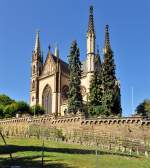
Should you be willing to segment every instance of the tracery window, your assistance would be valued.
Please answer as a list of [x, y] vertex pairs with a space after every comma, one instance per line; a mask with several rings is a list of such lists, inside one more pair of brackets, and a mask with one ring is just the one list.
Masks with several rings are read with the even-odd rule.
[[48, 114], [52, 113], [52, 93], [51, 89], [49, 85], [46, 85], [43, 91], [42, 98], [42, 104], [46, 114]]
[[32, 102], [34, 102], [34, 95], [32, 98]]
[[35, 74], [35, 65], [33, 65], [33, 69], [32, 73]]
[[33, 79], [32, 84], [32, 90], [36, 89], [35, 88], [35, 81]]
[[66, 101], [68, 99], [68, 95], [69, 87], [70, 86], [64, 85], [62, 89], [62, 97], [63, 101]]

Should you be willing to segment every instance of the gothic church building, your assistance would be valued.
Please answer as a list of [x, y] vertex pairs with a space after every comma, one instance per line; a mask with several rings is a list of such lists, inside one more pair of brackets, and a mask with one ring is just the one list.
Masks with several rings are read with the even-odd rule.
[[[50, 52], [50, 47], [45, 61], [43, 63], [43, 57], [41, 53], [39, 33], [38, 31], [36, 35], [35, 47], [32, 56], [32, 60], [31, 69], [32, 69], [30, 93], [30, 105], [33, 106], [38, 104], [42, 106], [45, 110], [46, 115], [47, 114], [55, 114], [63, 117], [64, 113], [64, 112], [67, 108], [67, 94], [69, 87], [69, 73], [68, 64], [62, 60], [61, 59], [58, 48], [55, 48], [55, 53]], [[88, 101], [88, 97], [91, 77], [93, 73], [96, 69], [101, 67], [101, 61], [100, 56], [98, 50], [96, 53], [95, 48], [95, 42], [96, 36], [94, 28], [93, 8], [91, 5], [90, 10], [88, 28], [86, 36], [87, 49], [86, 54], [86, 59], [82, 64], [81, 92], [83, 97], [83, 102], [85, 103]], [[105, 40], [105, 44], [110, 42], [109, 41], [109, 37], [108, 28], [106, 31]]]

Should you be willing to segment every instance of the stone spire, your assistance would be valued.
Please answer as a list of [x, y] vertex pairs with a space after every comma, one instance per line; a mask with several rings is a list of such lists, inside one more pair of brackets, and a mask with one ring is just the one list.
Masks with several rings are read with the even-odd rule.
[[55, 53], [55, 56], [59, 58], [59, 50], [58, 45], [56, 45], [54, 55]]
[[93, 6], [90, 6], [90, 11], [89, 18], [88, 29], [87, 33], [93, 33], [95, 35], [94, 27], [94, 23], [93, 10]]
[[109, 32], [109, 25], [106, 25], [105, 30], [105, 39], [104, 50], [104, 54], [110, 49], [111, 49], [110, 41]]
[[39, 53], [40, 55], [41, 51], [40, 46], [40, 42], [39, 31], [37, 31], [36, 34], [35, 46], [34, 51], [35, 53]]
[[90, 6], [89, 22], [88, 23], [87, 40], [86, 38], [87, 46], [87, 53], [86, 51], [87, 57], [87, 72], [92, 72], [94, 71], [95, 57], [94, 59], [95, 55], [95, 39], [96, 39], [94, 27], [94, 23], [93, 10], [93, 6]]

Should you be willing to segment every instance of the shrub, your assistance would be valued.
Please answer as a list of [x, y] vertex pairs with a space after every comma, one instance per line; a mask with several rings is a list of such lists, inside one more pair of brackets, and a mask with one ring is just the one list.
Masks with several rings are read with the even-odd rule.
[[4, 109], [4, 115], [6, 118], [15, 117], [15, 116], [17, 112], [17, 104], [15, 103], [11, 103], [13, 104], [7, 105]]
[[0, 105], [0, 118], [3, 118], [4, 116], [4, 106], [2, 105]]
[[30, 111], [31, 115], [35, 115], [33, 114], [37, 115], [41, 115], [44, 114], [45, 111], [44, 110], [40, 105], [34, 105], [36, 106], [32, 106]]
[[15, 103], [15, 101], [11, 99], [11, 98], [6, 95], [2, 94], [1, 96], [0, 94], [0, 105], [3, 105], [4, 106], [12, 104], [14, 101]]
[[26, 102], [22, 101], [17, 101], [19, 102], [16, 102], [17, 113], [22, 114], [30, 114], [30, 108], [28, 104]]

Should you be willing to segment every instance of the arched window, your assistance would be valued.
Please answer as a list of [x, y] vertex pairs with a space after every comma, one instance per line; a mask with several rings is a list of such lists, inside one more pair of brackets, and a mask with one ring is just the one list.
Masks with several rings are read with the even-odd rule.
[[34, 102], [34, 95], [32, 98], [32, 102]]
[[34, 75], [35, 73], [35, 65], [33, 65], [33, 71], [32, 71]]
[[46, 114], [51, 114], [52, 112], [52, 93], [51, 89], [49, 85], [46, 85], [43, 91], [42, 98], [42, 104]]
[[69, 87], [70, 86], [64, 85], [62, 89], [62, 97], [63, 101], [66, 101], [68, 99], [68, 95]]
[[34, 91], [35, 87], [35, 81], [33, 79], [32, 84], [32, 88]]

